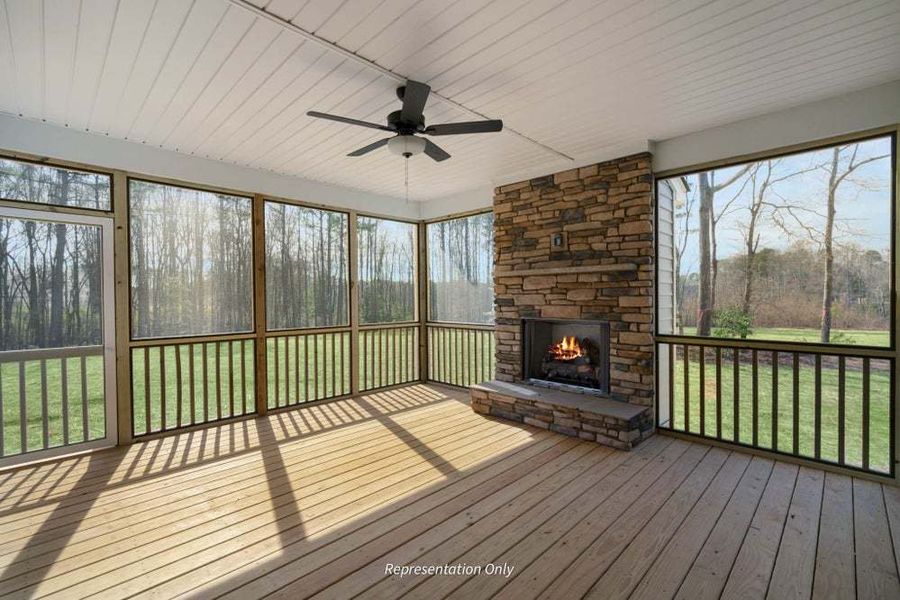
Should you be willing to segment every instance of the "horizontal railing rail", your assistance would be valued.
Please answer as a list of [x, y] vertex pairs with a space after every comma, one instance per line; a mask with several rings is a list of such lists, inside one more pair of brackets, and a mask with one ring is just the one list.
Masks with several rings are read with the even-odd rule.
[[104, 347], [100, 345], [78, 347], [12, 350], [0, 351], [0, 458], [91, 441], [104, 438], [106, 430], [104, 392]]
[[466, 387], [495, 378], [495, 350], [494, 329], [492, 325], [437, 323], [428, 322], [426, 326], [427, 332], [428, 380], [456, 386]]
[[317, 330], [305, 330], [301, 333], [270, 332], [267, 336], [267, 361], [268, 379], [267, 406], [271, 409], [298, 405], [306, 402], [333, 398], [349, 394], [351, 390], [350, 355], [351, 331], [348, 327]]
[[255, 412], [254, 380], [255, 376], [254, 339], [245, 335], [212, 338], [190, 339], [175, 343], [168, 341], [155, 344], [141, 343], [131, 347], [132, 401], [132, 430], [135, 437], [240, 417]]
[[380, 324], [360, 326], [358, 334], [359, 391], [365, 391], [412, 382], [419, 380], [419, 328], [418, 324], [388, 326]]
[[803, 346], [781, 343], [677, 338], [659, 336], [657, 343], [658, 376], [660, 401], [657, 405], [658, 423], [661, 428], [881, 475], [894, 475], [894, 411], [893, 356], [889, 351], [866, 348], [857, 349]]
[[866, 356], [874, 358], [892, 358], [895, 354], [890, 348], [884, 347], [813, 343], [814, 342], [793, 342], [778, 340], [763, 340], [724, 338], [710, 338], [690, 336], [668, 335], [657, 335], [655, 338], [658, 343], [701, 345], [707, 347], [736, 348], [743, 350], [751, 350], [755, 349], [764, 351], [777, 350], [781, 352], [794, 352], [812, 354], [858, 357]]

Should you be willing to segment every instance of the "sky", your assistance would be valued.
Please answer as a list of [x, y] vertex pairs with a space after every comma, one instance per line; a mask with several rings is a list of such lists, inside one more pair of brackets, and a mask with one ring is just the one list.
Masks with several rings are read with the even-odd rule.
[[[836, 220], [835, 243], [852, 243], [867, 249], [886, 251], [890, 249], [892, 173], [890, 156], [866, 163], [841, 183], [836, 200]], [[832, 148], [789, 155], [772, 161], [772, 178], [774, 182], [766, 195], [766, 201], [775, 205], [798, 207], [794, 212], [804, 225], [818, 231], [823, 230]], [[749, 208], [752, 191], [748, 176], [744, 176], [715, 195], [714, 214], [723, 214], [717, 228], [717, 259], [723, 259], [744, 254], [744, 230], [749, 218]], [[765, 208], [757, 229], [760, 238], [759, 249], [770, 248], [782, 250], [801, 240], [819, 247], [803, 227], [782, 209], [776, 213], [782, 215], [786, 226], [781, 228], [776, 221], [774, 208]], [[689, 184], [688, 203], [693, 199], [693, 207], [687, 221], [688, 237], [682, 260], [682, 274], [698, 272], [699, 254], [697, 205], [698, 175], [694, 174], [685, 178]], [[891, 137], [883, 137], [859, 143], [856, 162], [891, 153]], [[676, 207], [675, 243], [683, 237], [685, 223], [684, 208]], [[742, 167], [738, 166], [714, 170], [715, 181], [725, 181]], [[843, 171], [849, 161], [851, 152], [849, 148], [843, 151], [839, 172]], [[767, 168], [764, 161], [760, 164], [763, 175]]]

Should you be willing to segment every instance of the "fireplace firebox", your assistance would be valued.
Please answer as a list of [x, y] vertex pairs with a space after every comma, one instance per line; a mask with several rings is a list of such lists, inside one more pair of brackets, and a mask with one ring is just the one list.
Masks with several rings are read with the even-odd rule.
[[602, 321], [563, 319], [523, 319], [523, 368], [524, 380], [536, 383], [543, 382], [588, 389], [600, 393], [609, 393], [609, 372], [610, 330], [608, 322]]

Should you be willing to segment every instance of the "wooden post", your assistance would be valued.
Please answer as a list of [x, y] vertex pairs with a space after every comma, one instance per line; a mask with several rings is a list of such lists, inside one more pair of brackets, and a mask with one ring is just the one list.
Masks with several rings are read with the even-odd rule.
[[116, 363], [117, 444], [128, 445], [133, 441], [132, 420], [130, 337], [130, 284], [129, 261], [129, 235], [127, 185], [127, 175], [121, 171], [114, 171], [112, 176], [114, 212], [114, 275]]
[[258, 415], [263, 416], [267, 415], [267, 398], [268, 380], [266, 342], [267, 321], [265, 292], [266, 288], [265, 283], [266, 274], [265, 267], [265, 202], [262, 195], [257, 194], [253, 196], [252, 215], [252, 229], [254, 274], [253, 283], [254, 311], [254, 324], [255, 338], [254, 342], [255, 364], [255, 375], [254, 379], [256, 410]]
[[354, 210], [348, 214], [349, 232], [348, 248], [349, 260], [349, 316], [351, 329], [350, 334], [350, 364], [351, 394], [356, 395], [360, 392], [359, 313], [358, 259], [358, 231], [357, 214]]
[[894, 161], [893, 170], [895, 179], [894, 183], [893, 210], [892, 261], [893, 274], [891, 303], [893, 322], [893, 329], [891, 339], [894, 356], [890, 362], [891, 376], [891, 385], [890, 408], [893, 418], [890, 434], [890, 457], [893, 474], [894, 484], [900, 482], [900, 431], [900, 376], [898, 376], [898, 364], [900, 364], [900, 332], [900, 304], [897, 287], [900, 283], [900, 262], [897, 258], [898, 248], [898, 240], [900, 240], [900, 194], [900, 153], [897, 148], [900, 143], [900, 124], [894, 130]]
[[427, 223], [419, 222], [417, 228], [417, 245], [416, 286], [417, 293], [416, 312], [419, 324], [419, 369], [418, 378], [420, 382], [425, 383], [428, 379], [427, 325], [428, 311], [428, 296], [427, 292], [428, 284], [427, 237]]

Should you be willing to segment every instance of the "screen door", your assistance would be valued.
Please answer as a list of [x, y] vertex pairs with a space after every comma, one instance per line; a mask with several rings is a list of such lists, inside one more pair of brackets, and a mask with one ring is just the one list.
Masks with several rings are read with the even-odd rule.
[[0, 468], [49, 457], [115, 444], [116, 440], [112, 220], [108, 218], [0, 207]]

